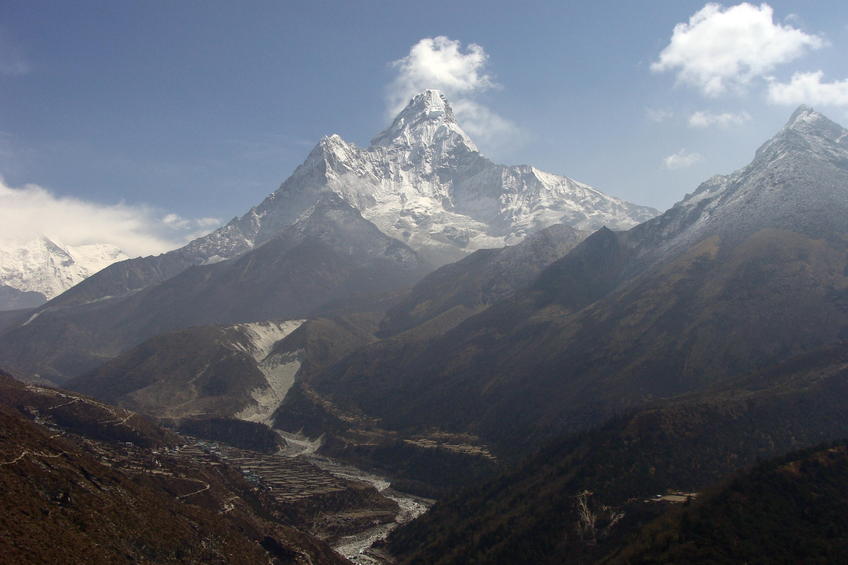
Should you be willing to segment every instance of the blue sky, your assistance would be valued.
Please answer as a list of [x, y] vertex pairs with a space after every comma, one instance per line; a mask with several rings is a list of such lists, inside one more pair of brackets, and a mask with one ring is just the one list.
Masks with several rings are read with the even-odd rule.
[[[524, 163], [581, 180], [611, 194], [664, 210], [713, 174], [729, 172], [747, 163], [758, 146], [780, 128], [799, 102], [807, 102], [842, 124], [848, 124], [848, 3], [832, 1], [707, 6], [689, 1], [615, 2], [300, 2], [55, 2], [7, 0], [0, 7], [0, 199], [6, 211], [36, 230], [39, 210], [52, 205], [61, 214], [63, 202], [90, 204], [91, 216], [66, 220], [94, 227], [62, 232], [65, 239], [96, 238], [97, 218], [114, 212], [136, 217], [132, 233], [120, 244], [140, 253], [158, 251], [245, 211], [279, 186], [323, 135], [334, 133], [362, 145], [390, 121], [391, 107], [413, 86], [444, 88], [464, 109], [459, 118], [484, 153], [501, 163]], [[1, 216], [0, 239], [15, 223]], [[409, 53], [418, 44], [421, 62]], [[448, 38], [422, 46], [422, 39]]]

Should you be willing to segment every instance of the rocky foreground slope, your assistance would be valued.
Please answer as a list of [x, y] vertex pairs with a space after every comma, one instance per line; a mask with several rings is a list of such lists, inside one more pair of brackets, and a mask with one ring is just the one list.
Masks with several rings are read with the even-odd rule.
[[[278, 453], [280, 438], [259, 424], [231, 421], [244, 427], [262, 428], [276, 440], [265, 453], [206, 441], [165, 430], [143, 416], [69, 391], [23, 384], [0, 370], [0, 502], [5, 510], [0, 517], [0, 561], [12, 563], [213, 563], [334, 564], [348, 563], [327, 545], [377, 525], [393, 523], [399, 511], [397, 502], [380, 494], [371, 483], [332, 474], [303, 459]], [[246, 430], [201, 425], [187, 431], [193, 434], [222, 435], [221, 441], [243, 443]], [[228, 423], [217, 419], [206, 424]]]

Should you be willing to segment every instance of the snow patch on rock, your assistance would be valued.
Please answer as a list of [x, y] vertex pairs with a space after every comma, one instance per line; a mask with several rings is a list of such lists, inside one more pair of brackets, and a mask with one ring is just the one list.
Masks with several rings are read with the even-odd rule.
[[[274, 345], [301, 326], [306, 320], [291, 320], [282, 322], [259, 322], [240, 324], [234, 327], [242, 332], [248, 340], [247, 347], [242, 350], [251, 354], [258, 363], [258, 367], [265, 377], [266, 385], [252, 390], [250, 394], [254, 402], [236, 414], [236, 418], [270, 425], [274, 411], [278, 408], [293, 384], [302, 362], [302, 350], [277, 354], [271, 354]], [[242, 349], [237, 343], [237, 349]]]
[[270, 321], [246, 323], [235, 325], [233, 328], [242, 332], [249, 341], [249, 345], [247, 351], [260, 363], [267, 357], [274, 345], [276, 343], [300, 327], [306, 320], [289, 320], [280, 322]]

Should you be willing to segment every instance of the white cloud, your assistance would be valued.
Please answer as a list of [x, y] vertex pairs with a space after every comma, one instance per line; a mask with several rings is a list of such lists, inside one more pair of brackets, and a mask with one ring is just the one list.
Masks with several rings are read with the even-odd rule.
[[206, 234], [221, 224], [220, 220], [216, 218], [204, 217], [194, 219], [186, 218], [174, 213], [169, 213], [161, 218], [161, 222], [176, 233], [182, 234], [180, 243], [186, 243], [191, 240]]
[[0, 178], [0, 241], [26, 241], [41, 236], [51, 237], [72, 246], [96, 243], [108, 243], [116, 246], [131, 256], [157, 254], [177, 247], [217, 226], [219, 222], [211, 218], [203, 218], [196, 220], [186, 219], [174, 214], [164, 215], [151, 207], [122, 204], [106, 205], [74, 198], [57, 196], [41, 186], [30, 184], [19, 187], [10, 187]]
[[505, 137], [517, 133], [517, 127], [513, 123], [498, 115], [487, 107], [469, 99], [460, 98], [451, 104], [459, 122], [472, 139], [486, 143], [497, 143]]
[[187, 219], [175, 213], [168, 213], [161, 220], [164, 224], [174, 229], [184, 229], [202, 227], [200, 228], [207, 227], [209, 228], [217, 226], [221, 223], [219, 219], [207, 217], [195, 219]]
[[775, 81], [770, 82], [768, 90], [769, 101], [773, 103], [791, 105], [804, 104], [848, 107], [848, 79], [834, 82], [821, 82], [824, 75], [822, 71], [794, 73], [788, 83], [782, 83]]
[[518, 133], [517, 126], [474, 99], [476, 95], [497, 86], [492, 77], [486, 70], [488, 55], [482, 46], [470, 42], [463, 50], [462, 42], [443, 36], [424, 38], [413, 45], [406, 56], [391, 63], [398, 73], [388, 88], [387, 112], [393, 117], [404, 107], [414, 95], [426, 89], [441, 90], [447, 97], [461, 126], [476, 140], [496, 144]]
[[403, 108], [412, 96], [428, 88], [440, 90], [450, 97], [471, 94], [491, 88], [494, 84], [492, 77], [484, 72], [488, 57], [483, 47], [473, 43], [469, 44], [464, 54], [461, 42], [442, 36], [431, 38], [423, 38], [411, 47], [408, 55], [393, 62], [392, 66], [398, 70], [398, 75], [389, 87], [389, 112], [394, 115]]
[[684, 149], [679, 150], [679, 151], [668, 156], [663, 159], [663, 164], [666, 169], [671, 170], [675, 170], [689, 167], [703, 160], [703, 156], [695, 152], [688, 152]]
[[706, 111], [696, 111], [689, 116], [688, 123], [690, 127], [701, 128], [707, 128], [712, 126], [716, 126], [725, 128], [733, 126], [738, 126], [750, 121], [751, 117], [747, 112], [733, 113], [728, 112], [720, 113], [714, 113]]
[[707, 96], [716, 96], [729, 91], [741, 91], [756, 77], [764, 77], [778, 66], [796, 59], [809, 50], [821, 48], [826, 43], [820, 36], [808, 34], [788, 24], [774, 23], [772, 7], [764, 3], [759, 6], [744, 3], [724, 9], [720, 4], [709, 3], [689, 18], [689, 23], [678, 23], [674, 28], [670, 42], [661, 52], [658, 60], [650, 66], [653, 72], [676, 71], [678, 82], [697, 87]]

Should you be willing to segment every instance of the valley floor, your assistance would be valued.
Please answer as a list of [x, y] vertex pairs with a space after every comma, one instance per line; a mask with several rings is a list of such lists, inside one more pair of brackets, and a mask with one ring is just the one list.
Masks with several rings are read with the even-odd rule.
[[435, 501], [394, 490], [387, 478], [317, 454], [321, 440], [310, 440], [294, 434], [280, 432], [287, 445], [275, 454], [263, 454], [202, 440], [182, 449], [183, 455], [195, 459], [220, 459], [241, 470], [248, 480], [266, 489], [282, 508], [288, 508], [296, 521], [308, 524], [310, 533], [330, 544], [335, 551], [354, 563], [366, 565], [380, 565], [392, 562], [390, 558], [379, 549], [390, 533], [399, 526], [413, 520], [427, 511]]

